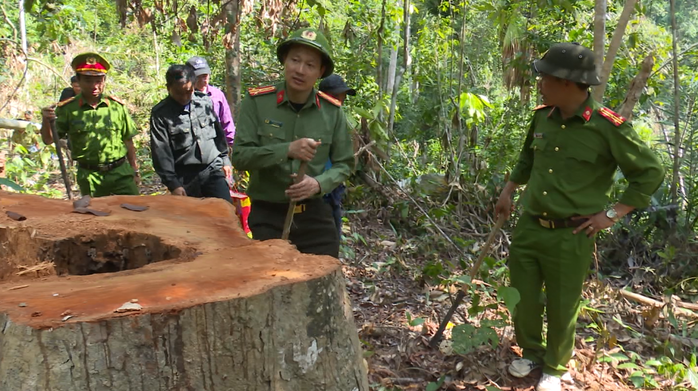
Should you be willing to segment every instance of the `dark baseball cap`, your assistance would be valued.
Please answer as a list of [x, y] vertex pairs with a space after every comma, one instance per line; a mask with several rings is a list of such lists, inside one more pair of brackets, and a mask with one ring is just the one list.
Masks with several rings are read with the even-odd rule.
[[326, 93], [333, 94], [338, 94], [346, 92], [347, 95], [356, 96], [356, 90], [347, 86], [345, 82], [342, 77], [336, 74], [333, 74], [323, 79], [319, 86], [319, 90]]
[[191, 66], [194, 70], [195, 76], [198, 76], [207, 74], [211, 74], [210, 68], [206, 60], [203, 57], [195, 56], [186, 61], [186, 65]]

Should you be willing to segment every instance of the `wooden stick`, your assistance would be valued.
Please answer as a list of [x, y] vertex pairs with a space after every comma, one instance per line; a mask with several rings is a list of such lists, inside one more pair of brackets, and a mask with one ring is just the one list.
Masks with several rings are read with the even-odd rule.
[[[632, 292], [620, 289], [619, 294], [627, 299], [647, 305], [657, 307], [662, 307], [666, 304], [664, 303], [645, 296]], [[698, 318], [698, 314], [689, 310], [698, 310], [698, 304], [686, 303], [679, 301], [675, 303], [678, 308], [675, 314], [693, 318]]]
[[[430, 341], [430, 345], [433, 349], [438, 346], [442, 337], [444, 331], [458, 306], [461, 304], [467, 293], [467, 284], [462, 284], [456, 297], [451, 307], [442, 320], [438, 329]], [[481, 249], [480, 255], [470, 270], [469, 277], [470, 275], [471, 282], [477, 274], [484, 259], [488, 253], [494, 239], [506, 220], [506, 216], [502, 213], [497, 220], [494, 227], [490, 233], [487, 240]]]
[[[293, 217], [296, 204], [296, 201], [291, 201], [288, 208], [286, 217], [284, 223], [282, 233], [282, 240], [288, 240], [290, 233], [291, 226], [293, 221]], [[294, 184], [298, 183], [302, 180], [305, 175], [305, 172], [307, 168], [308, 162], [303, 161], [300, 165], [299, 170], [295, 179], [294, 180]]]

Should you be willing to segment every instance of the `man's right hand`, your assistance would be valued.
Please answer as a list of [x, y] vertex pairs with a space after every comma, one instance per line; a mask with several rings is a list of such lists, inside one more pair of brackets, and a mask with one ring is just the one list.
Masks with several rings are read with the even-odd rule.
[[186, 192], [184, 188], [183, 187], [179, 187], [171, 191], [171, 194], [175, 196], [186, 196]]
[[295, 141], [291, 142], [289, 146], [288, 157], [292, 159], [296, 159], [302, 161], [309, 161], [313, 159], [317, 150], [317, 148], [321, 143], [320, 141], [316, 141], [310, 138], [303, 138]]
[[54, 120], [57, 118], [55, 112], [55, 105], [51, 105], [53, 106], [49, 106], [42, 109], [42, 118], [46, 120]]
[[500, 195], [496, 204], [495, 209], [495, 218], [497, 219], [501, 216], [505, 216], [505, 219], [508, 219], [510, 217], [512, 210], [512, 194], [504, 189]]

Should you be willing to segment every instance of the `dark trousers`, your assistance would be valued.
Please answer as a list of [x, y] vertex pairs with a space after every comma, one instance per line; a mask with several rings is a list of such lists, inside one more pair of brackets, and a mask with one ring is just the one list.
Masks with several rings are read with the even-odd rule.
[[183, 184], [188, 197], [207, 197], [220, 198], [232, 203], [229, 186], [222, 170], [218, 169], [212, 170], [206, 166], [189, 166], [177, 171]]
[[331, 192], [323, 196], [323, 200], [330, 205], [332, 209], [332, 213], [335, 223], [336, 227], [340, 240], [342, 236], [342, 220], [343, 214], [342, 199], [346, 189], [344, 185], [340, 185]]
[[[297, 248], [302, 253], [321, 255], [327, 255], [338, 258], [339, 252], [339, 239], [331, 207], [321, 199], [313, 199], [297, 203], [302, 211], [294, 214], [289, 239]], [[282, 234], [284, 221], [288, 210], [288, 203], [273, 203], [252, 199], [251, 208], [248, 219], [248, 223], [252, 233], [253, 239], [259, 240], [280, 239]]]

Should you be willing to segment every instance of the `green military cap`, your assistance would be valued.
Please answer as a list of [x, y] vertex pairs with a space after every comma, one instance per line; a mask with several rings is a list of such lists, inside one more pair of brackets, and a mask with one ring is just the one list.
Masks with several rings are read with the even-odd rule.
[[101, 76], [106, 74], [110, 68], [109, 62], [99, 54], [91, 52], [82, 53], [74, 57], [71, 63], [72, 69], [78, 74], [93, 76]]
[[533, 67], [536, 72], [551, 75], [559, 78], [589, 85], [599, 85], [601, 82], [596, 69], [594, 53], [589, 49], [576, 43], [557, 43], [550, 47], [541, 59], [533, 62]]
[[280, 63], [284, 63], [284, 58], [293, 44], [301, 44], [309, 46], [321, 52], [323, 59], [323, 63], [325, 66], [325, 71], [321, 77], [324, 78], [332, 74], [334, 65], [331, 56], [331, 49], [327, 40], [322, 33], [315, 29], [306, 28], [304, 29], [296, 30], [284, 41], [277, 47], [277, 57]]

